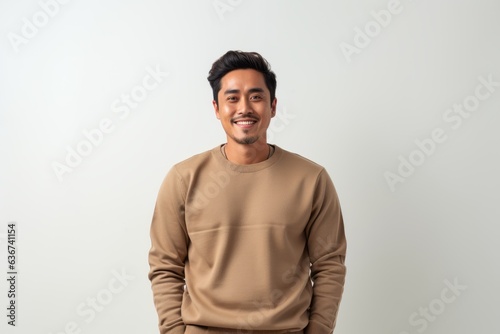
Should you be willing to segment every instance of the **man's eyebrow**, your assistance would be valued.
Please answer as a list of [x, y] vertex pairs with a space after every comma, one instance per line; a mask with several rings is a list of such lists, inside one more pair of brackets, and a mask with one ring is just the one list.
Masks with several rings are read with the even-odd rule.
[[[258, 92], [262, 93], [266, 91], [264, 89], [259, 87], [255, 87], [248, 90], [249, 93], [254, 93]], [[239, 89], [229, 89], [225, 91], [224, 90], [224, 95], [233, 94], [241, 93]]]
[[235, 94], [240, 92], [240, 90], [236, 89], [229, 89], [225, 91], [224, 94], [225, 95], [231, 94]]
[[249, 92], [252, 93], [260, 92], [261, 93], [265, 92], [263, 88], [257, 87], [255, 88], [253, 88], [249, 89]]

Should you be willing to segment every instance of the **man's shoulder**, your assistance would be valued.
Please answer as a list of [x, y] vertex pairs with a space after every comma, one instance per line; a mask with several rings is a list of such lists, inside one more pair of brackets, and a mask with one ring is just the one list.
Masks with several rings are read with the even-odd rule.
[[214, 152], [219, 146], [213, 148], [191, 156], [174, 164], [172, 168], [174, 170], [181, 175], [196, 170], [201, 166], [205, 165], [214, 158]]
[[324, 167], [318, 163], [310, 159], [305, 157], [298, 153], [293, 152], [280, 148], [282, 151], [282, 158], [286, 164], [290, 164], [294, 164], [292, 165], [304, 169], [318, 172], [324, 169]]

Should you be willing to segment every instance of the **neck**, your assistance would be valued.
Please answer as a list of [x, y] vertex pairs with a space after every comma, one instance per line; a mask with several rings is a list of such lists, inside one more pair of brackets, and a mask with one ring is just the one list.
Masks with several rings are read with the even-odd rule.
[[270, 155], [270, 149], [269, 145], [265, 142], [250, 144], [245, 145], [232, 142], [233, 141], [229, 141], [224, 147], [225, 154], [227, 159], [232, 162], [236, 164], [245, 165], [258, 163], [268, 159]]

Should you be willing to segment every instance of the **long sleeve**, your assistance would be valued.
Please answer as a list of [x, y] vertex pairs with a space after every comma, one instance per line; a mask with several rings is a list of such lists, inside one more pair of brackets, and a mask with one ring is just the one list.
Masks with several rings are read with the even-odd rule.
[[184, 217], [184, 207], [186, 188], [180, 176], [174, 167], [168, 173], [160, 188], [155, 207], [150, 231], [151, 241], [151, 248], [149, 254], [150, 271], [148, 276], [151, 282], [155, 306], [158, 314], [160, 334], [180, 334], [185, 332], [185, 327], [181, 315], [181, 307], [185, 283], [184, 270], [189, 240], [186, 229]]
[[333, 332], [343, 291], [346, 272], [346, 268], [344, 264], [346, 253], [346, 241], [340, 204], [338, 197], [332, 182], [324, 168], [318, 176], [314, 197], [311, 217], [306, 229], [307, 240], [311, 266], [311, 278], [314, 283], [312, 301], [310, 307], [309, 323], [304, 334], [329, 334]]

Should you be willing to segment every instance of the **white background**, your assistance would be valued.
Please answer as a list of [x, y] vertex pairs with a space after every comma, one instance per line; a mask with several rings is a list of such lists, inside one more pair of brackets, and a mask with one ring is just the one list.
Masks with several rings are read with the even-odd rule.
[[[157, 333], [157, 318], [148, 279], [149, 226], [159, 185], [172, 164], [224, 142], [225, 137], [211, 107], [211, 91], [206, 78], [212, 62], [230, 49], [260, 52], [271, 64], [278, 77], [278, 111], [271, 142], [326, 166], [341, 198], [348, 240], [348, 274], [335, 334], [500, 333], [498, 320], [500, 291], [499, 201], [500, 85], [459, 124], [442, 119], [448, 109], [472, 99], [481, 76], [500, 83], [500, 3], [494, 0], [470, 1], [403, 0], [384, 28], [377, 24], [371, 11], [387, 10], [390, 1], [309, 1], [219, 0], [179, 1], [68, 1], [47, 15], [38, 1], [1, 0], [0, 9], [0, 250], [3, 275], [7, 272], [6, 235], [8, 222], [18, 222], [18, 292], [17, 327], [8, 326], [5, 307], [1, 317], [1, 333], [113, 333], [132, 334]], [[109, 119], [114, 127], [86, 157], [59, 180], [53, 167], [54, 162], [65, 164], [67, 150], [86, 140], [83, 131], [97, 128], [103, 119]], [[141, 86], [149, 68], [169, 73], [126, 117], [113, 111], [112, 103]], [[411, 158], [420, 165], [391, 188], [383, 173], [398, 173], [399, 160]], [[435, 128], [441, 128], [446, 138], [426, 155], [413, 152], [419, 149], [415, 141], [427, 141]], [[7, 281], [0, 280], [0, 305], [7, 305]], [[93, 297], [106, 302], [96, 312], [87, 304]], [[346, 56], [340, 46], [357, 44], [357, 52]], [[114, 278], [118, 271], [128, 276], [121, 286]], [[370, 29], [369, 43], [358, 35], [366, 28]], [[444, 283], [461, 285], [461, 290], [455, 293]], [[30, 35], [27, 20], [40, 26]], [[427, 318], [420, 313], [429, 308]]]

